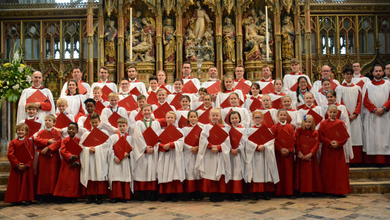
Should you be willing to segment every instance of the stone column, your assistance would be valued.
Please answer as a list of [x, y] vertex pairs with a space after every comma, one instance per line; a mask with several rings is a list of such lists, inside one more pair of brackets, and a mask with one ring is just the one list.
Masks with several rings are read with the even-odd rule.
[[90, 0], [88, 1], [87, 18], [87, 46], [87, 66], [88, 78], [88, 82], [91, 86], [94, 80], [93, 73], [94, 75], [93, 62], [93, 10], [92, 6], [93, 2]]
[[122, 1], [119, 1], [119, 4], [118, 9], [119, 7], [118, 14], [118, 36], [117, 55], [118, 59], [117, 60], [117, 75], [116, 80], [119, 81], [123, 76], [124, 78], [124, 45], [125, 47], [124, 40], [124, 28], [125, 30], [124, 23], [123, 10], [126, 10], [123, 8]]

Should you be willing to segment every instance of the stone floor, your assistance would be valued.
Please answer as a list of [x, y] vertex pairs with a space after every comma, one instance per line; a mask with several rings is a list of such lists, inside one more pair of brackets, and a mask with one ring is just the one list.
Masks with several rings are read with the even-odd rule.
[[332, 198], [328, 197], [318, 198], [300, 198], [294, 199], [278, 198], [274, 198], [268, 201], [261, 200], [255, 201], [249, 199], [238, 202], [230, 202], [226, 201], [218, 203], [211, 203], [206, 199], [200, 202], [188, 201], [180, 201], [176, 203], [168, 202], [143, 202], [133, 201], [126, 203], [119, 203], [113, 204], [106, 202], [101, 205], [91, 204], [85, 204], [85, 202], [81, 202], [74, 204], [51, 204], [33, 205], [26, 207], [22, 206], [10, 207], [2, 202], [0, 204], [0, 219], [24, 219], [28, 218], [41, 219], [119, 219], [232, 219], [390, 219], [390, 194], [354, 194], [343, 198]]

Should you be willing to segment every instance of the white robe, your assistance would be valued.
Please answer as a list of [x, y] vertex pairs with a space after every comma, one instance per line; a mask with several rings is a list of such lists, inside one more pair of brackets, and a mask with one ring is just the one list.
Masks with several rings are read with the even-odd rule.
[[[185, 175], [185, 179], [188, 180], [197, 180], [202, 179], [199, 170], [195, 169], [195, 165], [197, 157], [198, 154], [195, 154], [191, 152], [191, 150], [193, 146], [188, 145], [185, 143], [183, 143], [183, 155], [184, 159]], [[193, 127], [184, 127], [182, 130], [184, 134], [184, 138], [192, 131]], [[199, 123], [198, 124], [201, 128], [204, 126]]]
[[199, 79], [195, 78], [190, 78], [192, 79], [183, 79], [184, 85], [183, 83], [183, 87], [187, 82], [191, 80], [194, 84], [198, 91], [200, 87], [200, 83]]
[[[318, 80], [314, 82], [312, 88], [310, 90], [316, 93], [317, 92], [322, 88], [322, 80]], [[340, 85], [340, 84], [338, 80], [334, 79], [331, 80], [338, 86]]]
[[283, 78], [283, 90], [282, 88], [283, 93], [288, 94], [291, 90], [290, 88], [296, 84], [299, 77], [303, 76], [307, 79], [308, 83], [308, 84], [312, 85], [311, 84], [310, 78], [306, 75], [298, 75], [286, 74]]
[[[363, 106], [363, 151], [370, 155], [390, 155], [390, 138], [389, 131], [390, 113], [386, 112], [380, 117], [373, 113], [369, 112], [367, 108]], [[368, 97], [372, 104], [374, 104], [377, 108], [381, 108], [387, 101], [389, 96], [390, 88], [390, 84], [388, 80], [384, 84], [380, 85], [374, 85], [370, 82], [366, 83], [363, 89], [363, 96], [364, 98], [367, 91], [368, 93]]]
[[[274, 82], [274, 80], [270, 79], [270, 81], [268, 81], [264, 82], [260, 80], [255, 83], [258, 83], [259, 85], [261, 90], [267, 86], [271, 83], [272, 85]], [[264, 94], [268, 94], [266, 93], [261, 93]]]
[[220, 107], [221, 104], [229, 97], [230, 93], [234, 92], [237, 93], [241, 101], [244, 103], [245, 99], [244, 101], [244, 96], [241, 90], [231, 90], [231, 92], [226, 93], [220, 92], [222, 91], [218, 92], [215, 103], [216, 103], [215, 105], [216, 107]]
[[[173, 92], [174, 90], [172, 86], [167, 84], [166, 86], [165, 84], [165, 88], [170, 92]], [[150, 91], [152, 91], [150, 86], [148, 89], [148, 93]], [[158, 85], [158, 89], [157, 90], [162, 86], [160, 85]]]
[[[328, 105], [328, 101], [326, 96], [320, 92], [316, 92], [315, 95], [315, 99], [318, 106], [326, 106]], [[338, 96], [338, 93], [337, 94]]]
[[[37, 91], [37, 89], [29, 88], [25, 88], [27, 89], [24, 89], [19, 99], [18, 106], [17, 117], [16, 121], [20, 121], [28, 117], [28, 115], [26, 111], [26, 105], [27, 99]], [[38, 111], [37, 116], [40, 118], [44, 119], [46, 115], [51, 114], [55, 114], [55, 106], [53, 98], [53, 96], [50, 90], [46, 88], [42, 89], [39, 90], [47, 97], [51, 104], [51, 110], [49, 111], [44, 111], [40, 109]]]
[[290, 124], [294, 124], [295, 126], [295, 130], [300, 127], [301, 127], [302, 119], [301, 115], [298, 110], [292, 111], [289, 110], [287, 111], [292, 120]]
[[81, 138], [84, 133], [89, 132], [84, 126], [85, 121], [87, 118], [87, 116], [81, 116], [78, 121], [77, 123], [79, 128], [78, 131], [79, 132], [75, 135], [80, 138]]
[[[84, 98], [84, 100], [89, 97], [90, 97], [91, 89], [90, 85], [88, 83], [82, 82], [82, 84], [85, 88], [87, 92], [87, 93], [82, 96], [86, 96]], [[67, 92], [68, 86], [67, 87], [68, 83], [69, 82], [65, 82], [65, 84], [64, 84], [61, 92], [60, 97], [63, 97], [67, 95], [66, 90]]]
[[[145, 84], [142, 82], [130, 82], [129, 80], [130, 84], [130, 91], [134, 89], [135, 88], [137, 88], [140, 93], [140, 94], [145, 95], [147, 95], [147, 92]], [[119, 91], [120, 93], [122, 92], [120, 87]]]
[[251, 116], [249, 112], [246, 108], [238, 107], [228, 107], [221, 110], [222, 115], [222, 119], [225, 121], [229, 121], [227, 117], [228, 117], [228, 114], [232, 108], [233, 112], [234, 111], [240, 112], [239, 113], [241, 117], [241, 121], [240, 123], [244, 128], [248, 128], [251, 122]]
[[[224, 175], [226, 184], [230, 179], [231, 175], [230, 158], [230, 139], [228, 136], [225, 140], [221, 145], [222, 152], [215, 153], [217, 154], [212, 153], [210, 149], [207, 149], [209, 133], [213, 125], [209, 124], [205, 124], [203, 128], [200, 139], [199, 145], [199, 149], [195, 165], [196, 172], [200, 172], [202, 178], [214, 181], [219, 181], [222, 175]], [[227, 129], [225, 126], [224, 130], [227, 131]]]
[[[247, 97], [242, 107], [248, 110], [249, 112], [250, 110], [250, 108], [253, 102], [252, 98], [251, 100], [252, 95], [246, 95]], [[262, 95], [258, 95], [261, 97], [262, 97]], [[261, 98], [259, 100], [261, 103]]]
[[[68, 132], [68, 127], [66, 127], [61, 129], [60, 130], [60, 131], [62, 138], [63, 139], [69, 136], [67, 130]], [[74, 116], [72, 114], [68, 113], [66, 115], [73, 123], [74, 121]], [[56, 119], [58, 116], [59, 115], [55, 115]]]
[[[121, 91], [123, 92], [119, 93], [119, 101], [120, 101], [126, 98], [130, 95], [130, 91], [126, 92]], [[132, 94], [132, 98], [133, 97], [136, 102], [137, 100], [137, 96], [136, 96]]]
[[[116, 133], [117, 128], [116, 128], [110, 124], [109, 119], [110, 117], [113, 113], [109, 107], [108, 108], [104, 108], [101, 114], [101, 124], [100, 126], [108, 132], [110, 136]], [[126, 118], [127, 121], [129, 121], [126, 109], [122, 107], [118, 107], [117, 105], [117, 109], [118, 108], [116, 112], [122, 117]]]
[[[244, 80], [245, 83], [250, 86], [252, 85], [252, 82], [249, 80], [241, 79]], [[236, 86], [239, 82], [238, 81], [234, 81], [234, 87], [236, 87]]]
[[[67, 106], [66, 112], [67, 112], [75, 116], [79, 114], [80, 106], [83, 110], [85, 115], [86, 111], [87, 112], [84, 106], [85, 96], [81, 95], [73, 95], [71, 96], [66, 96], [60, 97], [66, 99], [68, 103], [68, 108]], [[58, 107], [56, 111], [57, 112], [59, 112]]]
[[[108, 181], [108, 167], [109, 169], [108, 160], [108, 154], [110, 147], [110, 139], [108, 138], [106, 142], [102, 144], [95, 147], [95, 153], [90, 154], [89, 148], [82, 145], [84, 141], [88, 136], [91, 132], [87, 132], [83, 134], [80, 140], [80, 145], [83, 149], [80, 155], [81, 168], [80, 173], [80, 181], [83, 186], [87, 188], [87, 184], [89, 180], [94, 181]], [[107, 131], [103, 130], [101, 131], [108, 135]], [[97, 127], [93, 129], [98, 129]]]
[[99, 82], [101, 81], [93, 83], [91, 87], [92, 89], [90, 93], [90, 98], [94, 98], [93, 92], [93, 88], [97, 87], [95, 86], [102, 88], [105, 86], [106, 86], [112, 90], [112, 92], [118, 92], [117, 87], [118, 86], [114, 83], [110, 82], [109, 83], [105, 82]]
[[[144, 152], [147, 146], [142, 134], [146, 129], [145, 125], [144, 125], [143, 121], [137, 121], [135, 127], [133, 138], [134, 141], [133, 152], [134, 167], [132, 167], [134, 176], [133, 177], [133, 181], [143, 181], [141, 182], [150, 181], [157, 181], [157, 174], [156, 172], [158, 160], [158, 144], [154, 146], [154, 150], [153, 154], [148, 154]], [[159, 134], [161, 129], [159, 121], [153, 121], [151, 126], [157, 135]], [[146, 123], [149, 125], [149, 122]]]
[[[108, 158], [109, 168], [108, 177], [110, 189], [112, 190], [112, 182], [116, 181], [123, 182], [129, 182], [131, 187], [132, 192], [133, 191], [132, 176], [132, 170], [131, 168], [133, 164], [132, 158], [133, 156], [131, 151], [130, 154], [130, 158], [128, 157], [124, 157], [122, 161], [119, 164], [115, 163], [115, 155], [113, 147], [119, 139], [118, 134], [115, 134], [110, 136], [110, 149], [108, 153]], [[134, 146], [133, 141], [131, 136], [127, 136], [126, 139], [130, 146]]]
[[[231, 180], [235, 180], [235, 181], [244, 179], [245, 175], [246, 168], [245, 167], [245, 143], [247, 138], [246, 135], [245, 128], [240, 128], [234, 127], [242, 134], [243, 134], [238, 147], [239, 151], [237, 155], [232, 155], [234, 154], [230, 153], [230, 164], [231, 172], [230, 170], [231, 176]], [[231, 127], [229, 126], [227, 130], [230, 131]], [[230, 145], [230, 150], [233, 149]]]
[[[183, 152], [184, 136], [173, 142], [175, 148], [167, 152], [158, 151], [158, 156], [157, 177], [159, 183], [167, 183], [176, 180], [184, 181], [185, 177], [185, 168], [184, 163]], [[181, 132], [184, 135], [180, 128], [176, 128]], [[166, 142], [161, 144], [167, 144]]]
[[[347, 109], [350, 114], [353, 114], [356, 108], [358, 97], [361, 96], [361, 89], [360, 87], [356, 85], [352, 87], [349, 87], [341, 85], [336, 88], [337, 97], [337, 101], [340, 105], [341, 103], [341, 99], [342, 99]], [[362, 146], [363, 144], [363, 136], [362, 129], [363, 131], [362, 116], [361, 117], [362, 110], [360, 113], [352, 122], [350, 120], [351, 133], [351, 137], [352, 145], [355, 146]], [[363, 104], [363, 98], [362, 100], [362, 106]]]
[[202, 88], [206, 88], [206, 89], [215, 83], [221, 80], [216, 79], [218, 80], [210, 80], [203, 82], [201, 86]]
[[[40, 133], [38, 132], [45, 129], [44, 117], [43, 119], [38, 117], [36, 116], [38, 115], [35, 115], [34, 120], [34, 122], [42, 124], [41, 125], [41, 126], [39, 130], [30, 137], [36, 138], [38, 133]], [[27, 117], [26, 118], [20, 121], [20, 123], [25, 123], [25, 120], [31, 120], [34, 118]]]
[[[319, 106], [317, 106], [312, 109], [312, 110], [318, 114], [322, 117], [323, 117], [323, 121], [324, 119], [324, 115], [326, 115], [322, 112], [322, 108]], [[307, 115], [308, 111], [309, 113], [309, 110], [301, 109], [299, 110], [298, 110], [300, 114], [301, 118], [302, 120], [304, 116]], [[315, 129], [318, 130], [319, 128], [320, 124], [319, 122]]]
[[245, 152], [246, 158], [246, 174], [245, 178], [246, 182], [250, 183], [252, 182], [257, 183], [261, 183], [272, 182], [275, 184], [279, 182], [279, 177], [277, 165], [276, 161], [274, 143], [274, 139], [264, 144], [265, 150], [261, 152], [256, 151], [258, 145], [248, 139], [250, 135], [251, 135], [255, 132], [257, 128], [250, 128], [246, 130], [247, 135]]

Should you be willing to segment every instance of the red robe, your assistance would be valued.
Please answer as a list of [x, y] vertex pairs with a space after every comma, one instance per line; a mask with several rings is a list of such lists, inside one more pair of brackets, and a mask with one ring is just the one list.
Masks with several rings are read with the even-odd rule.
[[291, 153], [287, 156], [283, 156], [281, 152], [282, 146], [278, 141], [277, 134], [283, 129], [295, 138], [295, 132], [293, 126], [289, 124], [281, 125], [279, 121], [278, 123], [272, 126], [271, 130], [275, 137], [275, 153], [278, 169], [280, 180], [276, 185], [276, 195], [293, 195], [293, 182], [294, 160], [293, 153], [295, 142], [291, 144], [289, 148], [287, 148]]
[[[53, 196], [60, 196], [65, 197], [78, 198], [82, 196], [82, 186], [80, 182], [80, 165], [74, 167], [70, 167], [71, 162], [70, 159], [72, 155], [67, 149], [67, 144], [71, 138], [68, 136], [62, 140], [60, 152], [63, 159], [61, 163], [60, 172], [59, 170], [58, 180], [54, 192]], [[74, 141], [79, 144], [80, 138], [74, 136]], [[76, 161], [80, 164], [80, 159]]]
[[30, 152], [33, 157], [34, 155], [34, 145], [31, 139], [20, 140], [17, 138], [10, 142], [7, 157], [11, 164], [11, 168], [5, 197], [4, 202], [9, 203], [13, 202], [32, 201], [34, 200], [34, 179], [33, 158], [26, 164], [27, 168], [23, 171], [19, 171], [17, 165], [21, 162], [19, 162], [13, 152], [24, 143], [26, 143], [26, 147]]
[[[59, 170], [61, 164], [61, 160], [59, 154], [59, 149], [61, 146], [61, 133], [53, 128], [50, 132], [46, 129], [39, 132], [35, 141], [36, 147], [39, 152], [45, 148], [45, 147], [49, 147], [51, 149], [44, 155], [40, 153], [38, 157], [38, 165], [36, 174], [37, 182], [37, 195], [53, 195], [54, 191], [57, 181]], [[43, 132], [49, 132], [56, 137], [57, 142], [52, 144], [48, 144], [48, 139], [42, 137]]]
[[339, 147], [335, 149], [329, 147], [332, 140], [328, 139], [323, 133], [326, 129], [330, 128], [338, 123], [345, 123], [340, 120], [336, 118], [333, 122], [331, 119], [327, 119], [322, 121], [318, 132], [320, 137], [320, 140], [322, 144], [321, 155], [321, 160], [320, 169], [322, 180], [323, 189], [323, 193], [336, 194], [347, 194], [351, 192], [349, 181], [349, 168], [345, 160], [343, 145], [348, 141], [346, 140], [338, 142]]
[[[294, 190], [298, 190], [303, 193], [322, 192], [322, 186], [320, 170], [318, 161], [317, 156], [317, 152], [319, 148], [319, 138], [318, 131], [314, 130], [315, 131], [309, 130], [303, 130], [302, 128], [298, 128], [296, 134], [296, 152], [301, 151], [304, 156], [311, 152], [313, 154], [310, 161], [300, 159], [296, 156], [295, 169]], [[310, 147], [302, 147], [299, 141], [301, 135], [309, 137], [316, 139], [317, 143], [314, 147], [310, 148]]]

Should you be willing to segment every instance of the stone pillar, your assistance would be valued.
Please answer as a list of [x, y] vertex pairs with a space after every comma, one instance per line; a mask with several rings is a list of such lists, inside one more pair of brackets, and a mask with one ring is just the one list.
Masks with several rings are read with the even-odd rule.
[[88, 82], [91, 86], [94, 81], [94, 76], [93, 78], [94, 73], [93, 64], [93, 10], [92, 6], [93, 2], [90, 0], [88, 1], [87, 18], [87, 46], [87, 66], [88, 78]]
[[221, 78], [223, 74], [223, 54], [222, 30], [222, 24], [223, 26], [222, 17], [222, 9], [220, 3], [215, 7], [217, 8], [216, 11], [216, 57], [215, 55], [216, 61], [216, 65], [217, 69], [220, 74]]
[[283, 74], [282, 62], [281, 47], [282, 38], [281, 33], [281, 14], [279, 5], [279, 1], [275, 1], [275, 14], [274, 18], [275, 18], [274, 22], [275, 38], [275, 69], [276, 77], [278, 78], [282, 78]]
[[104, 66], [104, 18], [103, 14], [102, 1], [99, 5], [99, 12], [98, 17], [99, 27], [98, 31], [99, 35], [99, 41], [98, 48], [99, 46], [98, 61], [98, 68], [99, 70], [101, 66]]
[[306, 55], [306, 73], [311, 79], [313, 83], [312, 66], [312, 61], [311, 40], [312, 42], [311, 35], [311, 30], [310, 9], [309, 0], [306, 0], [305, 5], [305, 45], [306, 51], [305, 49]]
[[124, 39], [124, 32], [125, 28], [124, 23], [124, 19], [123, 14], [124, 14], [123, 10], [126, 10], [123, 8], [122, 1], [119, 1], [119, 4], [118, 9], [119, 7], [118, 14], [118, 29], [117, 27], [118, 32], [118, 36], [117, 55], [117, 75], [116, 80], [119, 81], [123, 76], [124, 78], [124, 46], [125, 48]]
[[163, 52], [162, 33], [162, 10], [160, 0], [157, 6], [156, 25], [156, 67], [156, 71], [155, 73], [156, 75], [158, 71], [163, 69]]
[[237, 3], [236, 10], [237, 8], [236, 15], [236, 56], [236, 64], [239, 65], [243, 65], [243, 40], [242, 21], [242, 10], [240, 1], [237, 1]]
[[182, 25], [182, 8], [181, 1], [177, 1], [176, 14], [176, 43], [177, 47], [176, 48], [176, 76], [173, 77], [175, 78], [179, 77], [181, 73], [181, 69], [183, 61], [183, 44]]

